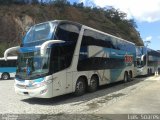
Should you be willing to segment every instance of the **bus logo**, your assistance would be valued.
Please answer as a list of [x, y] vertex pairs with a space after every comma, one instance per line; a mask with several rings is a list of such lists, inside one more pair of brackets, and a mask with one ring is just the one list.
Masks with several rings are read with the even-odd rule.
[[132, 63], [133, 61], [133, 56], [129, 55], [125, 55], [125, 60], [124, 58], [125, 62], [126, 63]]

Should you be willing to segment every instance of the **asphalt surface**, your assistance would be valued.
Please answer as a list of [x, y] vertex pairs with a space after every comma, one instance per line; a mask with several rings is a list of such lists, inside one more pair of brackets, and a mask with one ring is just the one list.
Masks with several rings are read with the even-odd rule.
[[[75, 97], [71, 94], [61, 96], [49, 99], [31, 98], [24, 96], [20, 96], [15, 94], [13, 84], [14, 86], [14, 80], [0, 80], [0, 114], [4, 115], [5, 114], [52, 114], [60, 116], [64, 118], [68, 117], [68, 119], [74, 118], [74, 115], [78, 115], [81, 120], [86, 114], [87, 119], [91, 118], [92, 119], [102, 119], [106, 118], [111, 120], [112, 118], [116, 117], [120, 118], [118, 115], [127, 114], [124, 116], [121, 115], [122, 119], [127, 118], [126, 115], [129, 114], [160, 114], [160, 93], [159, 95], [160, 87], [160, 76], [156, 77], [152, 76], [153, 77], [144, 77], [134, 78], [134, 80], [127, 83], [119, 82], [114, 84], [103, 86], [97, 91], [93, 93], [88, 93], [84, 95], [79, 97]], [[110, 116], [109, 118], [104, 115], [117, 114], [116, 116]], [[72, 116], [64, 116], [68, 114]]]

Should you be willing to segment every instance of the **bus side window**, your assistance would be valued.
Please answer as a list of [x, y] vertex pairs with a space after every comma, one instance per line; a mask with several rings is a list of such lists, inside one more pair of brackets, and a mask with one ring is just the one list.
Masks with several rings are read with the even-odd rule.
[[76, 25], [68, 24], [62, 24], [58, 26], [58, 31], [56, 37], [57, 35], [57, 39], [67, 41], [77, 42], [77, 41], [79, 34], [80, 30], [79, 29]]
[[88, 53], [87, 46], [81, 46], [79, 56], [79, 61], [83, 60], [88, 58]]
[[[51, 68], [51, 73], [55, 73], [68, 67], [69, 67], [71, 62], [70, 63], [71, 59], [68, 59], [67, 59], [69, 55], [68, 56], [69, 53], [65, 50], [66, 46], [55, 46], [52, 48], [51, 59], [51, 66], [50, 70]], [[71, 58], [71, 56], [69, 57]]]

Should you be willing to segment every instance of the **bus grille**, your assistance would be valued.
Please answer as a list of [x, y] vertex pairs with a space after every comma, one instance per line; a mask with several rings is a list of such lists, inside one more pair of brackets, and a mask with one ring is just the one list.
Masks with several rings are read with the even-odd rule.
[[30, 87], [25, 85], [16, 84], [17, 87], [22, 89], [26, 89]]

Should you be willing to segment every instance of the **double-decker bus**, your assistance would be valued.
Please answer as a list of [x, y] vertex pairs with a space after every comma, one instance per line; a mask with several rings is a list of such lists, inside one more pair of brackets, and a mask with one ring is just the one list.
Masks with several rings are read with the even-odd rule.
[[153, 50], [144, 46], [137, 46], [137, 75], [146, 75], [148, 76], [154, 74], [156, 72], [158, 72], [159, 74], [160, 70], [160, 52]]
[[16, 65], [17, 60], [17, 56], [11, 56], [7, 58], [9, 60], [7, 61], [6, 62], [4, 58], [0, 58], [0, 78], [4, 80], [11, 79], [9, 78], [15, 77], [16, 69], [17, 63]]
[[86, 26], [81, 24], [69, 21], [61, 20], [55, 20], [42, 23], [32, 26], [26, 34], [22, 42], [21, 46], [14, 47], [9, 49], [5, 51], [4, 56], [7, 60], [7, 54], [14, 51], [18, 51], [18, 59], [17, 70], [15, 80], [15, 90], [17, 94], [23, 95], [27, 95], [31, 97], [49, 98], [65, 94], [74, 92], [76, 96], [82, 95], [87, 91], [91, 92], [96, 91], [99, 86], [123, 80], [126, 82], [131, 78], [135, 76], [135, 72], [136, 50], [135, 44], [122, 39]]

